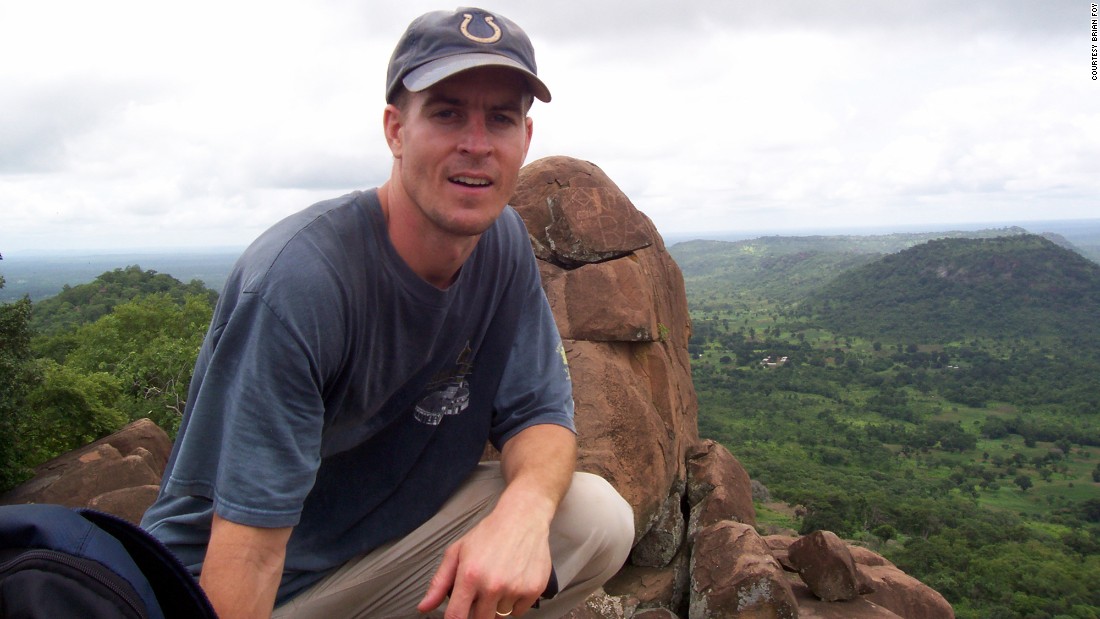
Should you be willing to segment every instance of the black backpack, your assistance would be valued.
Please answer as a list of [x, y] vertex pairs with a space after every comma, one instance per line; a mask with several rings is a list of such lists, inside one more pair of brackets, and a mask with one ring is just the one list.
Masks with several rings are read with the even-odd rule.
[[196, 581], [178, 560], [157, 540], [135, 525], [114, 516], [86, 509], [75, 510], [56, 505], [15, 505], [0, 507], [0, 619], [66, 618], [216, 619], [216, 614]]

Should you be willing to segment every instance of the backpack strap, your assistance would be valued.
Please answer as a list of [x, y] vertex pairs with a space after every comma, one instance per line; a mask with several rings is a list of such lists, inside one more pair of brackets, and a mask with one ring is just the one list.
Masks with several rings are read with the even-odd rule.
[[79, 509], [78, 513], [120, 542], [140, 570], [148, 579], [166, 619], [216, 619], [216, 614], [206, 595], [192, 575], [172, 552], [166, 548], [160, 541], [142, 529], [125, 520], [109, 514], [88, 509]]

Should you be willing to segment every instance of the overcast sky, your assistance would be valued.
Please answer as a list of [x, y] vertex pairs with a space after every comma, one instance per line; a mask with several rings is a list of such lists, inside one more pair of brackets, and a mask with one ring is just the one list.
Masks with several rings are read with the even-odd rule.
[[[532, 109], [536, 129], [528, 161], [559, 154], [586, 159], [602, 167], [667, 237], [702, 231], [839, 229], [866, 226], [1099, 218], [1100, 207], [1100, 83], [1091, 79], [1091, 3], [1080, 0], [711, 0], [703, 1], [498, 0], [486, 5], [520, 23], [534, 40], [540, 72], [555, 98]], [[386, 63], [398, 37], [414, 16], [446, 5], [413, 0], [189, 1], [0, 0], [0, 254], [40, 250], [242, 247], [273, 222], [316, 201], [383, 182], [391, 164], [380, 130]]]

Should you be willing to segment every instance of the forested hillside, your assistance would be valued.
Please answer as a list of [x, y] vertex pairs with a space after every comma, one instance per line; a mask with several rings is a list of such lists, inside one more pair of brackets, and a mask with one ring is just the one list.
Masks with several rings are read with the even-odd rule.
[[34, 304], [31, 327], [43, 335], [52, 335], [96, 320], [112, 312], [117, 305], [153, 294], [161, 294], [181, 305], [188, 296], [204, 297], [211, 306], [216, 301], [217, 293], [209, 288], [201, 281], [194, 279], [185, 285], [171, 275], [143, 269], [139, 266], [134, 265], [102, 273], [90, 283], [74, 286], [64, 285], [59, 293]]
[[863, 336], [896, 340], [947, 343], [968, 338], [1033, 339], [1081, 348], [1100, 344], [1100, 330], [1095, 323], [1100, 316], [1100, 265], [1039, 236], [1024, 235], [987, 239], [954, 239], [933, 241], [888, 256], [860, 268], [849, 270], [806, 297], [801, 304], [802, 315], [817, 317], [825, 327]]
[[90, 283], [64, 289], [57, 297], [33, 305], [28, 299], [0, 305], [0, 492], [25, 479], [33, 466], [117, 430], [129, 421], [148, 416], [173, 435], [178, 427], [197, 352], [209, 322], [216, 294], [196, 282], [184, 284], [170, 276], [133, 266], [104, 273]]
[[758, 505], [759, 521], [807, 532], [824, 528], [871, 546], [947, 596], [960, 618], [1100, 617], [1100, 470], [1100, 352], [1095, 344], [1100, 327], [1098, 266], [1042, 238], [1016, 234], [982, 241], [942, 240], [899, 247], [880, 255], [829, 239], [788, 239], [712, 245], [713, 257], [698, 243], [670, 248], [677, 260], [686, 255], [685, 277], [695, 330], [691, 344], [694, 381], [700, 399], [700, 434], [723, 441], [777, 502]]
[[694, 284], [688, 293], [706, 293], [709, 300], [746, 295], [764, 295], [773, 301], [792, 302], [800, 299], [841, 273], [856, 267], [868, 264], [882, 257], [932, 240], [944, 238], [987, 238], [1028, 234], [1025, 229], [1014, 227], [974, 232], [908, 233], [868, 236], [853, 235], [794, 237], [772, 236], [737, 242], [709, 241], [693, 241], [676, 244], [670, 250], [688, 281]]

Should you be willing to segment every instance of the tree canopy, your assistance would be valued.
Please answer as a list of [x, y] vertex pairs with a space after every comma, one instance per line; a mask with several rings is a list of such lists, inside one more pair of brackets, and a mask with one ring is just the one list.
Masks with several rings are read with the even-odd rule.
[[171, 277], [134, 266], [105, 273], [91, 283], [68, 288], [56, 297], [33, 305], [28, 299], [0, 306], [0, 492], [25, 479], [35, 465], [106, 435], [139, 418], [149, 417], [174, 436], [180, 422], [197, 353], [211, 317], [216, 294], [197, 283], [184, 284]]

